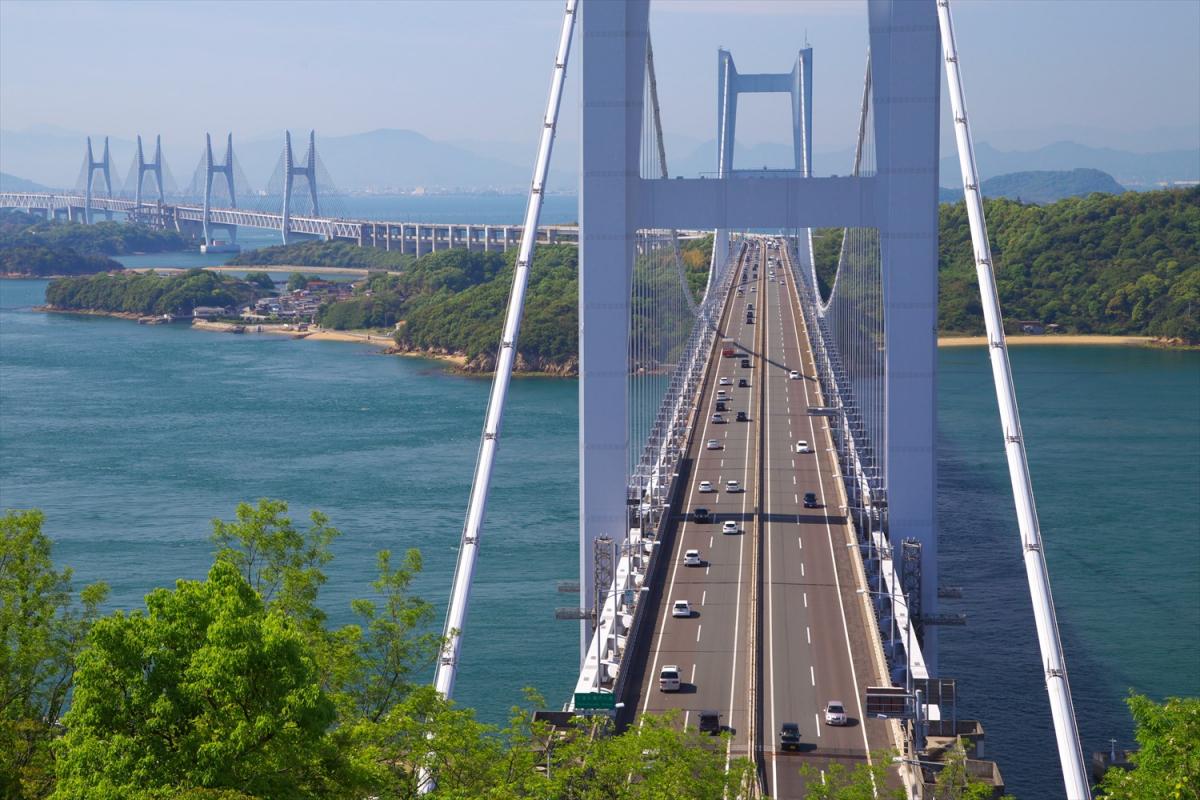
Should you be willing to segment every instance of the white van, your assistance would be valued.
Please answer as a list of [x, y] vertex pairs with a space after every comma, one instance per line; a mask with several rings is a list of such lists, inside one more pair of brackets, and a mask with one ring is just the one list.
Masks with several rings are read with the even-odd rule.
[[680, 674], [677, 666], [673, 665], [665, 665], [660, 672], [660, 691], [667, 692], [675, 692], [679, 691], [681, 687]]

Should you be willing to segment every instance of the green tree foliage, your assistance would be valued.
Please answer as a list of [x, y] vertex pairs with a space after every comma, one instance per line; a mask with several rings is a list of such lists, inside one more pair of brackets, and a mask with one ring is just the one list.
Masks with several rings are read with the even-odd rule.
[[0, 209], [0, 252], [17, 245], [33, 245], [61, 251], [68, 250], [84, 256], [108, 256], [138, 253], [177, 251], [185, 248], [187, 242], [175, 231], [153, 229], [143, 225], [103, 221], [90, 225], [69, 221], [46, 221], [24, 212]]
[[293, 271], [289, 276], [286, 287], [288, 291], [295, 291], [305, 289], [309, 282], [309, 278], [304, 273], [297, 271]]
[[[505, 254], [448, 250], [419, 259], [409, 271], [395, 280], [395, 293], [404, 298], [404, 323], [395, 334], [398, 345], [407, 348], [465, 354], [469, 360], [478, 360], [484, 368], [491, 368], [498, 344], [512, 279], [515, 250]], [[550, 245], [537, 248], [527, 289], [525, 313], [518, 345], [518, 356], [532, 369], [544, 369], [571, 362], [577, 355], [577, 249], [567, 245]]]
[[1129, 772], [1110, 768], [1098, 787], [1099, 800], [1200, 800], [1200, 698], [1169, 698], [1161, 705], [1142, 695], [1132, 693], [1127, 701], [1135, 722], [1135, 735], [1140, 749], [1132, 757], [1135, 768]]
[[681, 257], [683, 261], [689, 287], [697, 301], [703, 297], [707, 284], [713, 248], [713, 236], [709, 234], [699, 238], [683, 240], [680, 244]]
[[[1007, 321], [1031, 319], [1060, 325], [1065, 332], [1147, 335], [1200, 343], [1200, 188], [1139, 193], [1101, 194], [1065, 199], [1047, 206], [1027, 205], [1004, 199], [985, 199], [985, 210], [1002, 308]], [[946, 332], [982, 334], [983, 319], [965, 204], [959, 203], [940, 205], [939, 276], [939, 329]], [[840, 229], [816, 229], [813, 233], [817, 277], [823, 296], [827, 296], [836, 272], [842, 238]]]
[[94, 310], [143, 314], [189, 314], [197, 306], [234, 306], [247, 302], [256, 295], [256, 289], [248, 283], [201, 269], [191, 269], [182, 273], [164, 276], [152, 272], [104, 274], [88, 277], [61, 278], [51, 281], [46, 290], [46, 303], [54, 308], [68, 310]]
[[229, 265], [249, 265], [342, 267], [358, 269], [387, 270], [405, 270], [414, 260], [414, 256], [370, 247], [360, 247], [345, 241], [324, 242], [320, 241], [306, 241], [293, 244], [275, 246], [244, 251], [229, 261]]
[[174, 590], [159, 588], [146, 597], [147, 611], [119, 612], [96, 622], [79, 660], [72, 706], [66, 717], [67, 732], [62, 742], [56, 798], [126, 798], [148, 789], [179, 787], [233, 789], [252, 796], [310, 798], [331, 796], [344, 759], [326, 733], [334, 719], [334, 703], [322, 688], [316, 663], [295, 623], [284, 612], [269, 607], [232, 562], [218, 559], [204, 581], [178, 581]]
[[800, 768], [799, 773], [804, 778], [806, 787], [806, 800], [901, 800], [906, 796], [902, 788], [888, 789], [888, 770], [894, 753], [885, 751], [873, 754], [871, 763], [859, 762], [851, 770], [841, 763], [831, 763], [820, 770], [806, 764]]
[[124, 269], [120, 263], [104, 256], [82, 255], [69, 248], [28, 243], [0, 243], [0, 274], [36, 276], [83, 275], [100, 273]]
[[53, 786], [55, 767], [51, 744], [74, 678], [76, 659], [86, 634], [108, 589], [103, 583], [84, 588], [77, 604], [73, 593], [70, 570], [56, 570], [51, 559], [51, 543], [42, 531], [43, 515], [37, 511], [10, 511], [0, 518], [0, 797], [19, 799], [46, 797]]
[[253, 271], [246, 273], [244, 280], [249, 284], [267, 292], [274, 292], [276, 288], [274, 280], [269, 273], [262, 271]]
[[[1035, 319], [1060, 325], [1069, 332], [1153, 335], [1200, 342], [1200, 188], [1071, 198], [1046, 206], [1024, 205], [1004, 199], [987, 200], [985, 205], [1002, 308], [1008, 320]], [[965, 206], [961, 203], [941, 206], [939, 325], [942, 330], [981, 333], [983, 326]]]

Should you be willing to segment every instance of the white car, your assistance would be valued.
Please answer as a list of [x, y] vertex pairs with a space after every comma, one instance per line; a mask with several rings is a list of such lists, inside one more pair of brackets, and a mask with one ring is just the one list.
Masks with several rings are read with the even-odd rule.
[[703, 564], [699, 549], [688, 549], [684, 555], [684, 566], [702, 566]]
[[740, 532], [737, 523], [732, 520], [728, 520], [723, 523], [722, 530], [722, 534], [736, 534]]
[[715, 490], [711, 482], [712, 481], [704, 480], [698, 484], [697, 491], [700, 493], [713, 493]]
[[672, 616], [678, 618], [689, 618], [692, 614], [688, 600], [677, 600], [673, 602], [672, 611]]
[[789, 373], [789, 379], [796, 380], [800, 379], [800, 372], [796, 370], [791, 370]]
[[718, 450], [722, 449], [722, 445], [718, 439], [709, 439], [706, 443], [706, 449], [711, 450]]
[[711, 422], [714, 424], [725, 424], [726, 421], [723, 415], [719, 413], [714, 413], [711, 418]]
[[737, 480], [728, 480], [726, 484], [726, 491], [729, 493], [739, 493], [743, 491], [743, 490], [740, 484]]
[[728, 386], [732, 385], [732, 379], [729, 377], [720, 377], [719, 380], [719, 385], [724, 386]]
[[796, 453], [811, 453], [812, 451], [810, 446], [808, 442], [804, 440], [800, 440], [796, 442], [795, 449]]
[[845, 712], [844, 705], [840, 700], [830, 700], [825, 707], [825, 721], [827, 725], [834, 726], [842, 726], [847, 724], [847, 716]]
[[729, 399], [729, 395], [728, 391], [724, 390], [717, 390], [715, 398], [718, 401], [725, 401]]
[[680, 690], [681, 684], [679, 669], [676, 665], [664, 665], [660, 673], [660, 691], [667, 692], [675, 692]]

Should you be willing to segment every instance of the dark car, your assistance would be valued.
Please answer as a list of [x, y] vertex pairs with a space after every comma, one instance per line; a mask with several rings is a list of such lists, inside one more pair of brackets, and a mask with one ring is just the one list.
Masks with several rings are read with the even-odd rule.
[[782, 750], [794, 750], [798, 751], [800, 748], [800, 730], [798, 724], [793, 722], [786, 722], [782, 724], [780, 732], [780, 746]]
[[698, 719], [698, 730], [702, 733], [708, 733], [712, 735], [716, 735], [720, 733], [719, 711], [711, 710], [700, 710], [697, 715]]
[[737, 411], [736, 414], [736, 421], [741, 422], [745, 422], [749, 420], [745, 411]]
[[745, 319], [746, 324], [752, 324], [754, 323], [754, 319], [753, 315], [747, 315], [746, 320]]
[[717, 401], [715, 405], [715, 411], [720, 412], [727, 411], [726, 403], [722, 401]]
[[697, 523], [710, 523], [713, 519], [709, 509], [702, 507], [698, 507], [693, 510], [693, 521]]
[[737, 386], [740, 388], [745, 388], [749, 386], [747, 379], [743, 378], [739, 378]]
[[805, 492], [803, 499], [803, 506], [806, 508], [815, 508], [819, 507], [817, 498], [814, 492]]
[[750, 360], [745, 358], [741, 360], [741, 368], [750, 368], [751, 364]]

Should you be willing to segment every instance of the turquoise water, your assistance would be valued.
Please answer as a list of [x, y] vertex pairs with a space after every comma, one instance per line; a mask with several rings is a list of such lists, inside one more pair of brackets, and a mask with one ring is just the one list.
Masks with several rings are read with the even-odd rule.
[[[365, 346], [202, 332], [179, 326], [142, 327], [123, 320], [35, 313], [45, 281], [0, 281], [0, 506], [44, 508], [59, 563], [73, 565], [80, 581], [109, 580], [113, 607], [134, 607], [151, 587], [202, 576], [210, 562], [209, 520], [231, 516], [235, 502], [266, 496], [288, 499], [297, 517], [318, 507], [342, 530], [322, 599], [335, 622], [348, 621], [348, 602], [367, 593], [377, 549], [419, 547], [426, 560], [418, 591], [443, 607], [453, 566], [489, 382], [447, 373], [435, 362], [384, 356]], [[1109, 735], [1128, 743], [1131, 725], [1120, 701], [1130, 686], [1157, 697], [1200, 692], [1200, 354], [1121, 348], [1013, 348], [1029, 453], [1085, 750], [1106, 748]], [[960, 679], [961, 715], [980, 718], [1011, 790], [1023, 799], [1057, 796], [1061, 791], [985, 350], [943, 350], [939, 391], [942, 582], [966, 591], [946, 609], [967, 611], [969, 626], [943, 629], [942, 674]], [[458, 698], [490, 721], [501, 720], [527, 684], [539, 688], [553, 704], [565, 698], [574, 681], [576, 627], [553, 619], [553, 609], [571, 598], [555, 593], [556, 580], [576, 577], [577, 495], [576, 383], [568, 380], [522, 379], [513, 383], [468, 629]]]

